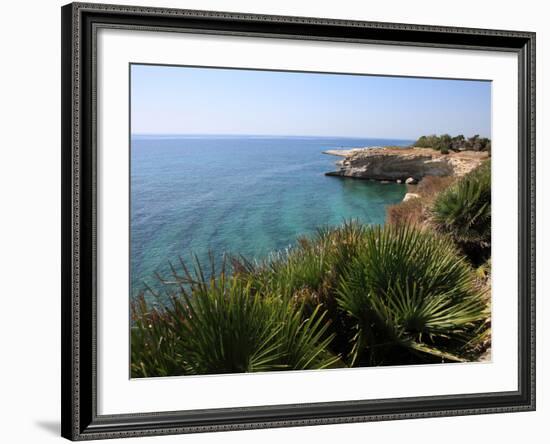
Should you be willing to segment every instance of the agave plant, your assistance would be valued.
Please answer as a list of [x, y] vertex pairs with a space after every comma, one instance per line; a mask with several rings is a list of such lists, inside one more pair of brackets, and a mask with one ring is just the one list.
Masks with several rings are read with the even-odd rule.
[[349, 360], [350, 365], [376, 365], [396, 363], [404, 363], [413, 358], [419, 362], [440, 359], [455, 361], [466, 359], [470, 342], [479, 332], [479, 326], [487, 317], [487, 307], [481, 291], [476, 285], [475, 276], [466, 261], [457, 254], [453, 245], [449, 240], [431, 232], [402, 225], [369, 228], [365, 232], [363, 246], [342, 275], [338, 295], [338, 302], [341, 308], [355, 320], [356, 335], [353, 339], [354, 344]]
[[432, 210], [434, 223], [440, 231], [451, 236], [454, 240], [474, 262], [478, 265], [488, 258], [490, 253], [491, 233], [491, 173], [490, 162], [488, 161], [467, 175], [447, 190], [440, 194], [434, 203]]

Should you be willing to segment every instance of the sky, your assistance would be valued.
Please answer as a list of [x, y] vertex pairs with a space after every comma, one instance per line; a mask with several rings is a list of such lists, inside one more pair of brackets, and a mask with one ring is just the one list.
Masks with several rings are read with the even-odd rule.
[[491, 82], [479, 81], [338, 74], [305, 73], [252, 70], [145, 65], [135, 65], [131, 65], [131, 130], [133, 134], [318, 136], [387, 138], [394, 139], [415, 139], [422, 135], [440, 134], [491, 137]]

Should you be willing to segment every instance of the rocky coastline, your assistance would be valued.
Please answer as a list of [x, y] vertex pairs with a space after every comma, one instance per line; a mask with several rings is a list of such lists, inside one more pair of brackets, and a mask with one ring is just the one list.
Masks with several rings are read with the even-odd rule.
[[413, 184], [417, 183], [427, 176], [448, 176], [461, 177], [478, 167], [485, 160], [489, 157], [489, 153], [478, 151], [469, 151], [451, 152], [447, 154], [443, 154], [439, 151], [430, 148], [410, 147], [403, 148], [389, 147], [371, 147], [341, 150], [327, 150], [322, 153], [343, 158], [336, 162], [337, 170], [325, 173], [326, 175], [388, 182]]

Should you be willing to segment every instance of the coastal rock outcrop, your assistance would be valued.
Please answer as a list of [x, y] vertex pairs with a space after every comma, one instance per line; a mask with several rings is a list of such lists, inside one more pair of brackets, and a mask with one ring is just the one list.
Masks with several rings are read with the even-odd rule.
[[406, 193], [403, 199], [403, 202], [405, 202], [409, 200], [420, 198], [420, 195], [416, 193]]
[[333, 172], [325, 173], [328, 175], [385, 181], [414, 183], [426, 176], [462, 176], [473, 170], [489, 157], [488, 152], [461, 151], [444, 154], [429, 148], [410, 147], [406, 148], [392, 148], [376, 147], [374, 148], [359, 148], [348, 150], [328, 150], [323, 153], [343, 157], [343, 159], [337, 162], [338, 170]]

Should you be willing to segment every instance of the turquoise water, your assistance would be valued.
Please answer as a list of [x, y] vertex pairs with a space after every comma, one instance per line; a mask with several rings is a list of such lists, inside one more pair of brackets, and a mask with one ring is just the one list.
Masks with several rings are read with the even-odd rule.
[[131, 292], [133, 297], [147, 284], [155, 286], [155, 271], [165, 276], [169, 271], [169, 261], [177, 262], [179, 255], [186, 261], [195, 253], [202, 263], [208, 263], [208, 251], [214, 251], [218, 260], [222, 252], [241, 255], [253, 259], [260, 259], [270, 252], [292, 246], [298, 236], [314, 233], [317, 227], [339, 225], [345, 220], [356, 219], [369, 224], [383, 224], [386, 206], [402, 201], [406, 186], [324, 176], [325, 172], [334, 170], [337, 157], [321, 154], [325, 149], [388, 145], [408, 145], [412, 141], [369, 139], [275, 137], [213, 137], [133, 136], [131, 147]]

